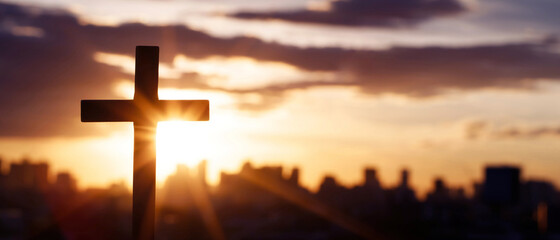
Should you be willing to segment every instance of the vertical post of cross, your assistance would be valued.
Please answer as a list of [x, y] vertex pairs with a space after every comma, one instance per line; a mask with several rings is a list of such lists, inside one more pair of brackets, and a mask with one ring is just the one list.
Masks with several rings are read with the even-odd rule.
[[[134, 120], [134, 148], [133, 201], [133, 240], [153, 240], [155, 236], [155, 194], [156, 172], [156, 162], [155, 135], [158, 121], [145, 114], [144, 117]], [[134, 101], [136, 106], [148, 109], [153, 109], [155, 104], [158, 100], [158, 74], [159, 48], [151, 46], [136, 46], [136, 53], [135, 78], [135, 88]]]

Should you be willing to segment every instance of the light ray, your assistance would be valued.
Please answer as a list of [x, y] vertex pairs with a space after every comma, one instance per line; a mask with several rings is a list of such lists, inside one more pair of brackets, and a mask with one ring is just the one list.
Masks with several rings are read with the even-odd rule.
[[329, 206], [307, 194], [285, 183], [251, 170], [240, 173], [240, 176], [256, 185], [257, 185], [287, 200], [341, 227], [366, 239], [384, 239], [377, 234], [369, 227], [363, 223], [347, 215], [336, 209]]

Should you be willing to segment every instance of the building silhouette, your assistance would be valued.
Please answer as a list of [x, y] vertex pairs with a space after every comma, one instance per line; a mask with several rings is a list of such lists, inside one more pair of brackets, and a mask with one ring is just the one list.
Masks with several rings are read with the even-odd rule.
[[484, 189], [483, 192], [484, 200], [491, 204], [510, 204], [514, 203], [519, 199], [520, 189], [520, 169], [516, 167], [502, 166], [500, 167], [487, 167], [485, 171]]
[[48, 164], [43, 162], [37, 163], [31, 163], [28, 159], [24, 159], [19, 163], [11, 163], [9, 173], [6, 178], [6, 183], [8, 187], [19, 188], [29, 188], [43, 190], [47, 188], [49, 182], [48, 179], [48, 174], [49, 168]]

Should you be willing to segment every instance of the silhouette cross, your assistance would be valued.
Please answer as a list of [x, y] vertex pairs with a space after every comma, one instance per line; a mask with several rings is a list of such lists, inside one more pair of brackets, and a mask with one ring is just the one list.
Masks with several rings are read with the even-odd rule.
[[154, 238], [155, 218], [155, 185], [156, 165], [155, 142], [155, 133], [158, 121], [176, 119], [195, 121], [209, 121], [209, 100], [158, 100], [158, 76], [159, 46], [136, 46], [135, 82], [134, 100], [81, 100], [81, 122], [133, 122], [134, 128], [133, 212], [133, 240], [146, 240]]

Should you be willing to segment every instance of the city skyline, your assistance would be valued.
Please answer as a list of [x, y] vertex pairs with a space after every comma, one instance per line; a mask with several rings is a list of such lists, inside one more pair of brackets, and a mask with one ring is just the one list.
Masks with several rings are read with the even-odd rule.
[[[205, 183], [206, 161], [194, 167], [180, 166], [166, 180], [164, 186], [158, 189], [156, 231], [156, 237], [176, 239], [185, 237], [219, 239], [243, 239], [250, 238], [267, 239], [288, 238], [307, 239], [320, 233], [322, 239], [437, 239], [446, 238], [485, 239], [497, 237], [529, 239], [555, 237], [560, 226], [559, 218], [560, 191], [550, 182], [520, 178], [521, 168], [508, 166], [489, 166], [484, 169], [484, 180], [473, 185], [475, 192], [471, 197], [465, 194], [464, 188], [449, 187], [443, 178], [433, 180], [433, 187], [424, 199], [418, 198], [409, 182], [410, 172], [406, 170], [400, 172], [400, 183], [395, 186], [382, 186], [378, 178], [378, 171], [370, 168], [363, 169], [361, 183], [350, 187], [339, 185], [333, 176], [325, 176], [318, 191], [310, 191], [299, 184], [300, 171], [296, 168], [284, 175], [282, 166], [253, 166], [248, 162], [236, 173], [222, 173], [220, 184], [211, 188]], [[0, 218], [10, 224], [2, 225], [0, 235], [10, 237], [36, 237], [52, 239], [78, 238], [83, 239], [121, 239], [130, 237], [130, 214], [132, 210], [132, 192], [121, 182], [102, 188], [78, 189], [73, 174], [66, 172], [57, 173], [55, 181], [48, 179], [49, 165], [45, 163], [22, 161], [18, 163], [11, 163], [9, 171], [0, 174]]]
[[[206, 160], [202, 160], [195, 165], [177, 164], [170, 174], [166, 175], [164, 179], [157, 181], [157, 191], [161, 191], [170, 177], [177, 176], [178, 173], [190, 175], [190, 177], [196, 177], [203, 173], [201, 180], [204, 185], [208, 185], [213, 189], [218, 188], [223, 181], [222, 176], [234, 175], [242, 171], [248, 167], [257, 169], [262, 168], [269, 168], [278, 170], [282, 178], [291, 178], [295, 171], [297, 171], [296, 181], [299, 186], [311, 192], [316, 193], [320, 190], [321, 185], [328, 179], [337, 185], [349, 189], [363, 184], [368, 181], [366, 176], [369, 172], [373, 172], [373, 178], [377, 179], [379, 187], [389, 189], [397, 187], [406, 181], [408, 186], [414, 189], [416, 198], [425, 200], [430, 191], [434, 191], [436, 182], [443, 180], [446, 186], [455, 191], [460, 189], [464, 192], [465, 196], [472, 197], [475, 191], [476, 185], [484, 181], [484, 173], [483, 169], [491, 167], [505, 168], [509, 167], [523, 169], [521, 166], [506, 164], [494, 164], [488, 165], [479, 171], [482, 176], [482, 179], [472, 179], [468, 184], [462, 185], [449, 184], [445, 177], [440, 175], [436, 175], [430, 179], [430, 184], [426, 189], [418, 188], [414, 181], [414, 169], [404, 167], [398, 170], [397, 177], [394, 182], [388, 183], [379, 177], [383, 175], [383, 171], [372, 166], [366, 166], [356, 173], [359, 181], [350, 183], [341, 182], [337, 175], [332, 173], [326, 173], [312, 186], [308, 186], [300, 181], [305, 174], [305, 170], [296, 166], [286, 167], [280, 164], [256, 164], [247, 158], [239, 168], [231, 171], [221, 171], [219, 174], [220, 178], [213, 180], [208, 178], [207, 167], [211, 161]], [[58, 175], [70, 175], [80, 192], [89, 188], [104, 188], [111, 185], [118, 184], [124, 184], [130, 191], [132, 190], [131, 183], [123, 179], [117, 179], [105, 185], [92, 186], [81, 184], [79, 176], [74, 175], [72, 171], [66, 170], [52, 170], [50, 163], [43, 160], [31, 159], [26, 157], [5, 163], [5, 159], [0, 158], [0, 174], [10, 174], [10, 168], [6, 166], [20, 166], [21, 164], [36, 165], [45, 165], [45, 178], [51, 185], [53, 178], [57, 179]], [[535, 178], [528, 178], [523, 176], [523, 170], [520, 173], [520, 180], [525, 182], [538, 181], [549, 182], [549, 180], [537, 177]], [[403, 175], [405, 171], [407, 176], [403, 181]]]

